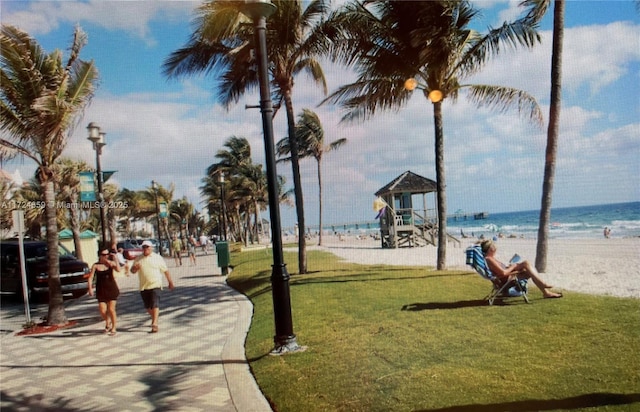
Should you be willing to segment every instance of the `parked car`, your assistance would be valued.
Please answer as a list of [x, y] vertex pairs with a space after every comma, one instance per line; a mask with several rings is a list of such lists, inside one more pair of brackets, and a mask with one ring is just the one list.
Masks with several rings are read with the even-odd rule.
[[123, 254], [124, 258], [128, 260], [132, 260], [143, 253], [142, 246], [141, 248], [141, 243], [134, 239], [128, 239], [117, 243], [116, 247], [119, 249], [122, 248], [123, 250]]
[[[47, 243], [43, 241], [24, 240], [24, 245], [26, 276], [30, 299], [47, 301], [49, 295], [48, 276]], [[88, 280], [90, 269], [87, 263], [79, 260], [62, 245], [58, 245], [60, 276], [63, 297], [71, 297], [75, 298], [85, 295], [88, 291]], [[1, 269], [0, 290], [4, 293], [11, 293], [22, 297], [22, 280], [20, 267], [19, 246], [18, 240], [2, 240], [0, 244], [0, 265]]]

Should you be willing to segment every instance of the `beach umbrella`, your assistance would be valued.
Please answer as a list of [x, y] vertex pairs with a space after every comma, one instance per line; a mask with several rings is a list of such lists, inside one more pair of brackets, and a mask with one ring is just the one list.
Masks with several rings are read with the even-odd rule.
[[495, 232], [499, 231], [499, 227], [497, 225], [493, 224], [488, 224], [484, 226], [484, 228], [493, 232]]

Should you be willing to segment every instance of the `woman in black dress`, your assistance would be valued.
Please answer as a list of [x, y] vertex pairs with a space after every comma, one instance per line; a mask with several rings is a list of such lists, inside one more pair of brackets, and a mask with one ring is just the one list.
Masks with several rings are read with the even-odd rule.
[[99, 254], [99, 260], [92, 265], [91, 272], [88, 281], [89, 291], [89, 295], [93, 297], [93, 286], [92, 282], [95, 275], [96, 297], [99, 303], [99, 308], [100, 314], [105, 322], [105, 332], [112, 336], [116, 335], [117, 320], [116, 309], [116, 304], [119, 293], [119, 289], [113, 274], [114, 270], [120, 272], [120, 265], [115, 255], [111, 253], [106, 249], [102, 249]]

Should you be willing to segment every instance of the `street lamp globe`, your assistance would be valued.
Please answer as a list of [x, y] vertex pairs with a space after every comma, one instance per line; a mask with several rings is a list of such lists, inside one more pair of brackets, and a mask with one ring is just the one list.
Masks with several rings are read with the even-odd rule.
[[443, 93], [439, 90], [433, 90], [429, 92], [428, 96], [429, 100], [433, 102], [433, 103], [437, 103], [441, 101], [443, 98]]
[[416, 89], [418, 85], [418, 83], [416, 79], [414, 78], [407, 78], [404, 84], [404, 88], [408, 91], [412, 91]]
[[89, 133], [88, 140], [92, 141], [93, 143], [97, 143], [100, 139], [100, 128], [96, 123], [92, 122], [87, 126], [87, 128]]

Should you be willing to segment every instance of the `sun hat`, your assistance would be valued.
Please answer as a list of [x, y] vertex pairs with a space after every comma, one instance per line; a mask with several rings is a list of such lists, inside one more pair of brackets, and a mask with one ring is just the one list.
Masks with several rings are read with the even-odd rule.
[[153, 247], [153, 243], [147, 240], [146, 240], [142, 242], [141, 246], [144, 247]]

